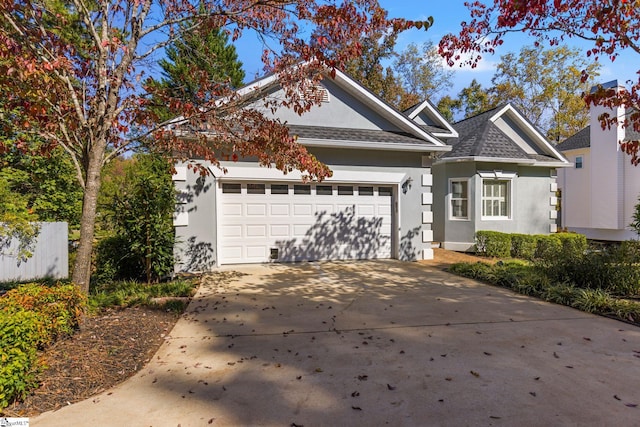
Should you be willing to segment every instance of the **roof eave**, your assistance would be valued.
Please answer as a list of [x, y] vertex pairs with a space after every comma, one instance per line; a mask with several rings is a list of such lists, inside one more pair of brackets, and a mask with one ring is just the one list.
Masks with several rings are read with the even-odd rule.
[[451, 157], [438, 159], [436, 163], [448, 163], [467, 162], [490, 163], [509, 163], [521, 166], [544, 167], [569, 167], [573, 164], [563, 161], [537, 161], [534, 159], [514, 159], [498, 157], [470, 156], [463, 157]]
[[383, 142], [360, 141], [344, 140], [327, 140], [304, 138], [298, 138], [298, 142], [304, 146], [313, 147], [349, 149], [362, 149], [388, 151], [428, 152], [447, 152], [453, 148], [447, 145], [436, 145], [399, 143]]

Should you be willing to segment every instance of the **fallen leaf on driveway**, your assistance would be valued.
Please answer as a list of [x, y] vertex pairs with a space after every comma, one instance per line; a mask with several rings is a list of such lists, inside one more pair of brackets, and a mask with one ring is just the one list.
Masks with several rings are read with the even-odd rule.
[[472, 370], [470, 372], [473, 376], [478, 377], [481, 375], [479, 373]]
[[615, 397], [613, 398], [619, 401], [622, 400], [616, 395], [612, 396]]
[[638, 406], [637, 404], [636, 404], [629, 403], [625, 404], [625, 406], [634, 408]]
[[362, 408], [356, 406], [352, 406], [352, 408], [353, 410], [362, 411]]
[[395, 390], [396, 388], [396, 387], [389, 384], [387, 384], [388, 391], [389, 390]]

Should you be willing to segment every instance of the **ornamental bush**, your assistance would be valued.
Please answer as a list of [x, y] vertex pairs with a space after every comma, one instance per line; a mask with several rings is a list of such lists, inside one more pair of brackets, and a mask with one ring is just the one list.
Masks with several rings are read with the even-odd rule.
[[534, 258], [538, 242], [538, 235], [516, 234], [511, 234], [511, 257], [529, 260], [531, 260]]
[[477, 253], [484, 256], [504, 258], [510, 256], [511, 250], [511, 235], [495, 231], [477, 231], [475, 236]]
[[18, 287], [8, 292], [0, 298], [0, 410], [18, 398], [22, 398], [37, 385], [36, 376], [40, 369], [36, 350], [43, 348], [59, 336], [71, 334], [78, 324], [85, 307], [85, 297], [75, 285], [44, 286], [36, 283], [30, 283]]

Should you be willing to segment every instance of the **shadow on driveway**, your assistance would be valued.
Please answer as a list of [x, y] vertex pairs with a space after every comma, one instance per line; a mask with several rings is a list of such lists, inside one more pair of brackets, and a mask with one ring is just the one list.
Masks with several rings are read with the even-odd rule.
[[188, 309], [152, 362], [134, 378], [95, 398], [34, 419], [33, 426], [82, 425], [179, 426], [232, 425], [314, 426], [321, 425], [409, 425], [478, 426], [501, 425], [637, 425], [640, 418], [640, 387], [640, 329], [460, 278], [421, 264], [392, 261], [365, 261], [239, 266], [208, 276]]

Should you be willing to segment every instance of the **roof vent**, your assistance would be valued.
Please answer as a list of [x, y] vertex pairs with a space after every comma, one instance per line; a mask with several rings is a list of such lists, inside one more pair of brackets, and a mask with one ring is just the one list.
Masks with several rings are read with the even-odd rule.
[[314, 100], [318, 100], [321, 102], [326, 103], [330, 102], [330, 96], [328, 90], [322, 86], [318, 85], [314, 85], [313, 87], [309, 87], [304, 90], [302, 94], [303, 99]]

